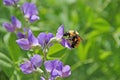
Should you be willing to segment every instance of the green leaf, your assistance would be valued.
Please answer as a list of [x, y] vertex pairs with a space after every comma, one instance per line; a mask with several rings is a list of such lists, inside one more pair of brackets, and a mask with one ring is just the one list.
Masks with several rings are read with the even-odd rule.
[[10, 78], [10, 80], [21, 80], [19, 75], [15, 69], [14, 73]]
[[22, 52], [19, 46], [16, 42], [17, 39], [16, 34], [12, 33], [11, 34], [7, 34], [4, 38], [4, 41], [6, 44], [10, 53], [10, 55], [12, 59], [14, 62], [18, 61], [18, 59], [22, 54]]
[[102, 60], [103, 60], [107, 58], [107, 57], [111, 55], [111, 51], [100, 51], [101, 55], [98, 57]]
[[65, 55], [65, 51], [66, 51], [64, 47], [62, 46], [60, 45], [62, 44], [54, 44], [50, 49], [48, 53], [48, 56], [49, 58], [52, 57], [60, 58]]
[[119, 47], [120, 45], [120, 28], [119, 28], [114, 32], [113, 36], [116, 42], [116, 46]]
[[9, 63], [3, 60], [0, 60], [0, 64], [2, 67], [6, 67], [9, 68], [13, 66]]
[[86, 35], [87, 39], [90, 40], [88, 39], [93, 39], [99, 35], [102, 34], [100, 31], [94, 30], [92, 31]]
[[5, 55], [3, 54], [5, 53], [0, 53], [0, 66], [7, 76], [10, 77], [13, 73], [14, 68], [13, 64], [12, 64], [10, 59]]
[[87, 74], [89, 75], [92, 75], [99, 67], [98, 63], [96, 63], [92, 64], [87, 70]]
[[9, 43], [10, 33], [8, 33], [3, 37], [5, 38], [3, 38], [6, 45]]
[[90, 48], [92, 44], [92, 41], [88, 41], [84, 47], [81, 43], [80, 46], [77, 51], [78, 51], [79, 54], [78, 55], [79, 59], [84, 62], [85, 61], [86, 61], [89, 51]]
[[6, 61], [10, 63], [12, 63], [11, 59], [6, 55], [5, 54], [0, 52], [0, 60], [2, 60]]
[[64, 49], [66, 49], [62, 46], [60, 45], [62, 44], [54, 44], [54, 45], [50, 47], [48, 54], [49, 55], [55, 54], [60, 51]]
[[101, 18], [96, 18], [98, 19], [95, 19], [93, 27], [94, 28], [102, 32], [110, 32], [111, 30], [111, 26], [110, 25], [105, 19]]

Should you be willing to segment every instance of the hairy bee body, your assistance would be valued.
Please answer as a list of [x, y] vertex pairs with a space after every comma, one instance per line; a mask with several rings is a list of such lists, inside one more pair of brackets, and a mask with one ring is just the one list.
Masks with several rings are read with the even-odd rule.
[[63, 35], [65, 36], [67, 40], [70, 44], [71, 47], [74, 48], [78, 47], [79, 43], [80, 45], [81, 37], [80, 38], [79, 33], [76, 31], [71, 30], [67, 32]]

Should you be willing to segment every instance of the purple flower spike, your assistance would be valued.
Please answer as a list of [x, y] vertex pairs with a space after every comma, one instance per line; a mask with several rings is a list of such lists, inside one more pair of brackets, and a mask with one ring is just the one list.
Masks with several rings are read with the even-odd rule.
[[51, 79], [53, 79], [54, 80], [55, 78], [60, 77], [67, 77], [71, 75], [71, 73], [70, 66], [67, 65], [63, 66], [63, 63], [61, 61], [57, 60], [53, 60], [51, 61], [46, 61], [44, 64], [47, 71], [48, 72], [50, 72], [51, 77], [50, 75]]
[[40, 33], [38, 36], [38, 41], [42, 48], [44, 48], [48, 43], [53, 36], [53, 34], [51, 33], [45, 34], [47, 33]]
[[39, 20], [39, 16], [37, 16], [38, 14], [38, 12], [35, 4], [26, 2], [27, 3], [24, 3], [21, 8], [21, 9], [24, 14], [25, 18], [29, 19], [30, 22], [35, 22], [33, 21]]
[[42, 60], [41, 56], [36, 54], [36, 55], [33, 56], [30, 61], [31, 61], [32, 64], [36, 67], [40, 67], [42, 64]]
[[9, 6], [15, 5], [15, 4], [19, 2], [19, 0], [3, 0], [3, 4]]
[[3, 23], [3, 25], [6, 29], [8, 32], [13, 32], [17, 29], [20, 29], [21, 27], [21, 22], [14, 16], [12, 16], [11, 19], [12, 23], [5, 23], [7, 22]]
[[27, 39], [25, 34], [25, 36], [21, 34], [18, 35], [18, 37], [21, 37], [17, 40], [16, 41], [20, 47], [24, 50], [28, 50], [35, 46], [36, 46], [40, 45], [38, 44], [38, 40], [33, 34], [31, 30], [28, 30], [28, 34]]
[[26, 61], [26, 62], [20, 65], [20, 68], [24, 74], [29, 74], [33, 72], [35, 70], [33, 65], [32, 65], [30, 61]]

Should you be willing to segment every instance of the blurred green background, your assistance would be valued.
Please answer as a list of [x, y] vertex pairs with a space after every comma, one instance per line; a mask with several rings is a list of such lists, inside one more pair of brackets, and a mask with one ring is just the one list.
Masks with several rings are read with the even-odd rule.
[[[71, 30], [75, 30], [78, 31], [83, 40], [80, 44], [81, 45], [77, 48], [70, 50], [64, 48], [60, 45], [55, 45], [50, 48], [48, 55], [48, 59], [52, 59], [57, 58], [64, 62], [64, 64], [68, 64], [70, 65], [72, 69], [72, 73], [70, 77], [62, 79], [65, 80], [120, 80], [120, 0], [28, 0], [28, 1], [36, 3], [37, 7], [39, 11], [40, 20], [33, 23], [30, 26], [36, 36], [41, 32], [51, 32], [55, 34], [58, 27], [63, 23], [65, 27], [65, 31]], [[21, 50], [15, 41], [17, 38], [15, 34], [7, 32], [2, 26], [3, 21], [4, 22], [10, 22], [10, 18], [13, 14], [14, 15], [19, 19], [20, 19], [24, 27], [25, 21], [24, 23], [23, 15], [22, 17], [20, 11], [12, 7], [8, 7], [4, 5], [3, 6], [2, 0], [0, 0], [0, 80], [39, 80], [40, 76], [35, 73], [29, 75], [25, 75], [20, 71], [19, 66], [19, 65], [23, 58], [27, 58], [28, 53], [30, 52], [26, 51]], [[25, 2], [24, 0], [20, 0], [20, 5], [21, 5]]]

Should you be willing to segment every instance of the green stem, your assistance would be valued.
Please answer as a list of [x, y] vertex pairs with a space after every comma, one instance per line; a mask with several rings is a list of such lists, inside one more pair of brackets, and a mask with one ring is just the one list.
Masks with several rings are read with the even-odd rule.
[[[51, 43], [53, 42], [49, 41], [43, 49], [43, 64], [45, 62], [47, 57], [48, 49], [49, 48]], [[49, 75], [46, 69], [43, 70], [45, 70], [44, 75], [45, 73], [45, 80], [48, 80], [49, 79]]]
[[[46, 46], [43, 50], [43, 64], [46, 60], [47, 54], [47, 50]], [[44, 75], [45, 73], [45, 80], [48, 80], [48, 73], [46, 69], [43, 70], [45, 70]], [[44, 68], [45, 68], [45, 67], [44, 66]]]
[[47, 53], [45, 47], [43, 50], [43, 62], [47, 61], [46, 60]]

